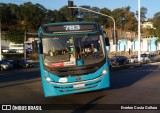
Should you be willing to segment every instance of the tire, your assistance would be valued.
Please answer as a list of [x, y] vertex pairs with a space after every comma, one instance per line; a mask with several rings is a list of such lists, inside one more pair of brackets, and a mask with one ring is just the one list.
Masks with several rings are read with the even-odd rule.
[[2, 67], [0, 67], [0, 71], [4, 71], [4, 68]]
[[27, 69], [26, 65], [23, 65], [24, 70], [26, 67]]
[[117, 61], [116, 66], [119, 66], [119, 62], [118, 63]]

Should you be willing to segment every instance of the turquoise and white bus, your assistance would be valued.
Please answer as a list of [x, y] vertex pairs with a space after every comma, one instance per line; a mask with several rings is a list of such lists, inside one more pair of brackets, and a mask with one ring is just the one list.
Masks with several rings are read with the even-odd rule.
[[99, 24], [95, 22], [62, 22], [58, 23], [51, 23], [42, 25], [39, 29], [38, 34], [39, 51], [40, 63], [40, 67], [42, 83], [45, 97], [53, 96], [57, 96], [76, 93], [97, 90], [106, 88], [110, 86], [108, 60], [105, 40], [105, 36], [104, 32]]

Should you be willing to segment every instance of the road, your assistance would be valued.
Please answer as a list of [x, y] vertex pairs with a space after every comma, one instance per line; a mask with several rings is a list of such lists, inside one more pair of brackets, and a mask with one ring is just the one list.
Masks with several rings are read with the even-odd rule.
[[[132, 68], [116, 71], [111, 71], [111, 87], [107, 89], [99, 91], [83, 93], [68, 95], [63, 96], [59, 97], [54, 97], [44, 98], [41, 82], [39, 69], [38, 67], [29, 69], [25, 69], [15, 70], [3, 72], [0, 73], [0, 104], [54, 104], [58, 105], [61, 104], [59, 109], [63, 108], [64, 106], [69, 104], [72, 105], [81, 105], [70, 110], [65, 110], [65, 112], [71, 113], [69, 112], [75, 113], [79, 112], [86, 113], [98, 112], [98, 113], [102, 112], [102, 113], [106, 112], [105, 105], [112, 104], [160, 104], [160, 63], [158, 63], [153, 65], [148, 65], [140, 67]], [[89, 109], [94, 109], [95, 106], [89, 106], [87, 110], [80, 111], [81, 109], [82, 108], [88, 105], [92, 105], [92, 104], [101, 105], [100, 109], [95, 110], [91, 110]], [[114, 111], [112, 110], [108, 112], [111, 113], [115, 113], [123, 112], [123, 110], [119, 111]], [[64, 113], [64, 111], [55, 110], [54, 113], [57, 112]], [[153, 111], [152, 109], [152, 112], [157, 113], [159, 113], [160, 111]], [[130, 112], [137, 112], [133, 110], [134, 111], [127, 111]], [[50, 111], [47, 111], [52, 113], [51, 109]]]

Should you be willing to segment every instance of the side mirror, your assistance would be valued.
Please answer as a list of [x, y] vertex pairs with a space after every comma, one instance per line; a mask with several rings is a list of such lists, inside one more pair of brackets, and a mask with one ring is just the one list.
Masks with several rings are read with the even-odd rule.
[[106, 46], [110, 46], [109, 39], [107, 36], [105, 39], [105, 42]]
[[42, 42], [39, 42], [38, 47], [39, 45], [39, 54], [43, 54], [43, 49]]
[[107, 36], [105, 31], [103, 31], [104, 36], [105, 38], [105, 42], [106, 46], [110, 46], [109, 38]]

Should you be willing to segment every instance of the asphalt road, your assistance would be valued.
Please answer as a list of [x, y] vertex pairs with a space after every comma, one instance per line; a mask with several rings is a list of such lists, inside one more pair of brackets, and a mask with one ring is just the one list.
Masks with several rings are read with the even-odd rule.
[[[131, 110], [133, 111], [125, 110], [116, 111], [112, 110], [110, 111], [106, 110], [105, 106], [109, 105], [122, 104], [160, 104], [160, 63], [152, 65], [148, 65], [140, 67], [132, 68], [116, 71], [111, 71], [111, 87], [107, 89], [102, 90], [93, 92], [82, 93], [62, 96], [60, 97], [54, 97], [44, 98], [41, 82], [39, 68], [24, 69], [8, 71], [0, 73], [0, 104], [54, 104], [58, 105], [58, 109], [64, 109], [62, 110], [54, 110], [54, 113], [71, 113], [80, 113], [78, 112], [87, 113], [93, 113], [91, 112], [100, 113], [105, 113], [103, 112], [112, 113], [127, 112], [131, 113], [133, 112], [137, 112], [137, 110]], [[160, 111], [155, 110], [149, 111], [141, 110], [140, 113], [144, 112], [153, 113], [159, 113]], [[74, 108], [71, 110], [66, 110], [65, 107], [70, 103], [69, 107]], [[93, 106], [92, 104], [96, 105], [100, 105], [100, 107]], [[71, 107], [71, 105], [75, 105], [77, 107]], [[88, 108], [84, 110], [80, 110], [84, 108]], [[47, 112], [53, 113], [51, 110]], [[96, 110], [90, 110], [95, 109]]]

